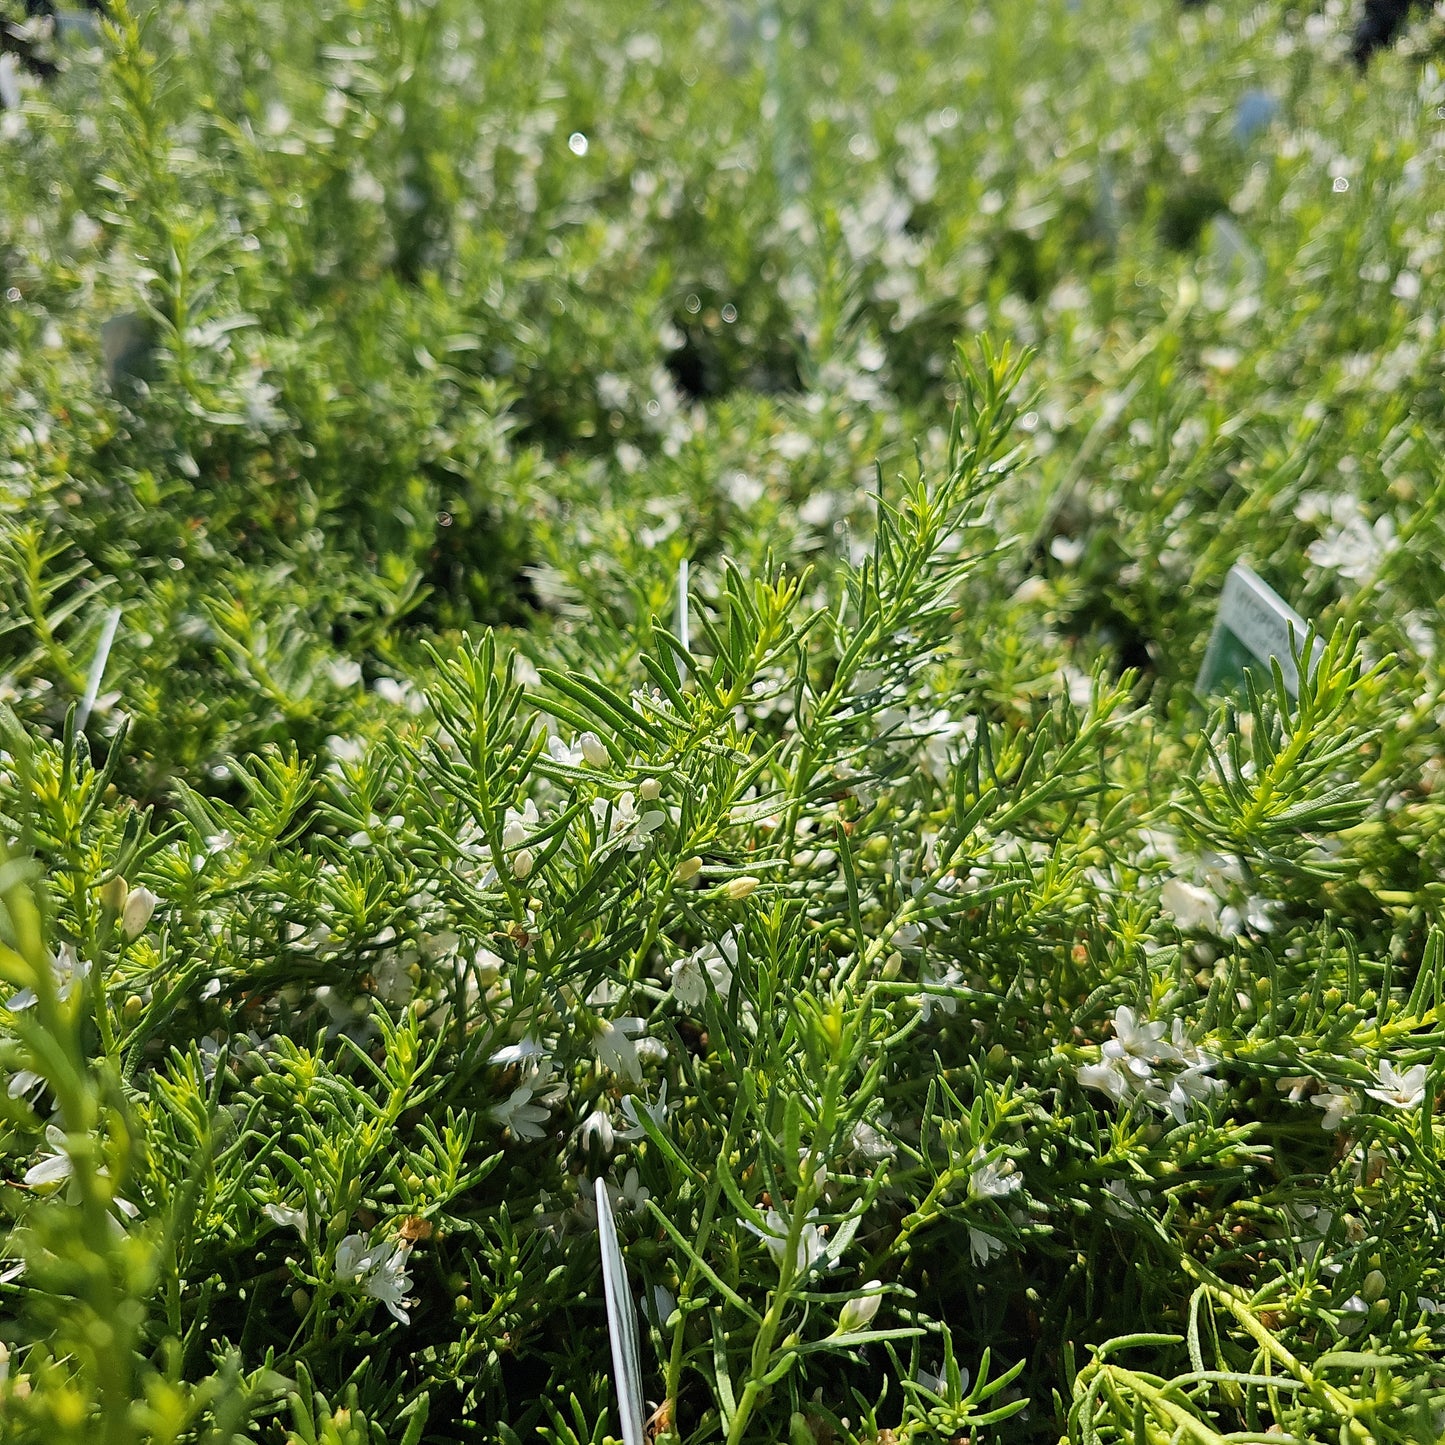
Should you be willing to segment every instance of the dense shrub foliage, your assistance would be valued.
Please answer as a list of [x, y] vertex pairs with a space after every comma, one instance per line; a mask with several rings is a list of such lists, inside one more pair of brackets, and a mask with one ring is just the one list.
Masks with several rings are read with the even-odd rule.
[[[0, 1437], [20, 1441], [587, 1442], [636, 1437], [614, 1391], [593, 1180], [605, 1180], [637, 1309], [649, 1434], [681, 1442], [1437, 1440], [1445, 1433], [1445, 1148], [1435, 1131], [1445, 954], [1441, 614], [1445, 536], [1445, 75], [1418, 52], [1351, 67], [1344, 5], [779, 0], [691, 8], [620, 0], [243, 0], [115, 4], [104, 26], [30, 35], [57, 68], [45, 82], [9, 67], [0, 130], [0, 1204]], [[1243, 558], [1317, 626], [1323, 645], [1293, 698], [1279, 673], [1225, 699], [1194, 693], [1224, 573]]]

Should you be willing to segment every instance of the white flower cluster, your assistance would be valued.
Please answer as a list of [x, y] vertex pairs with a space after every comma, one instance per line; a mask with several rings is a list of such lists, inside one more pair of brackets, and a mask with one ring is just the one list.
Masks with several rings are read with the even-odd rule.
[[[1356, 1089], [1345, 1084], [1320, 1082], [1309, 1074], [1276, 1079], [1276, 1090], [1287, 1094], [1291, 1102], [1298, 1102], [1308, 1093], [1310, 1103], [1322, 1110], [1321, 1128], [1328, 1132], [1334, 1132], [1359, 1113], [1363, 1103]], [[1395, 1109], [1412, 1110], [1420, 1107], [1427, 1095], [1429, 1073], [1427, 1065], [1420, 1063], [1400, 1071], [1391, 1060], [1381, 1060], [1377, 1066], [1374, 1086], [1365, 1088], [1366, 1095]], [[1318, 1085], [1319, 1092], [1308, 1092]]]
[[1177, 876], [1169, 878], [1161, 888], [1161, 907], [1173, 917], [1179, 929], [1186, 933], [1204, 932], [1219, 938], [1231, 938], [1249, 930], [1261, 934], [1273, 931], [1272, 901], [1257, 894], [1246, 894], [1237, 861], [1209, 858], [1203, 861], [1203, 884], [1193, 883]]
[[337, 1246], [335, 1256], [335, 1276], [338, 1283], [381, 1302], [400, 1323], [409, 1324], [406, 1295], [412, 1282], [406, 1268], [411, 1246], [404, 1240], [371, 1244], [358, 1232], [344, 1237]]
[[493, 1053], [489, 1062], [500, 1066], [521, 1065], [521, 1078], [506, 1100], [491, 1107], [488, 1112], [493, 1120], [508, 1131], [514, 1140], [536, 1140], [544, 1137], [551, 1112], [566, 1096], [566, 1083], [554, 1075], [552, 1061], [541, 1044], [529, 1037]]
[[1312, 492], [1303, 494], [1295, 508], [1295, 515], [1307, 524], [1323, 526], [1320, 537], [1309, 545], [1306, 554], [1311, 563], [1360, 584], [1373, 576], [1383, 561], [1395, 548], [1398, 541], [1393, 519], [1385, 514], [1371, 521], [1356, 495], [1348, 492], [1329, 494]]
[[1100, 1061], [1079, 1066], [1076, 1074], [1081, 1085], [1104, 1092], [1117, 1103], [1132, 1103], [1136, 1098], [1184, 1123], [1192, 1105], [1222, 1091], [1224, 1084], [1210, 1075], [1217, 1062], [1188, 1040], [1181, 1021], [1175, 1018], [1169, 1040], [1164, 1038], [1166, 1026], [1162, 1021], [1140, 1022], [1132, 1008], [1121, 1005], [1113, 1017], [1114, 1037], [1102, 1046]]

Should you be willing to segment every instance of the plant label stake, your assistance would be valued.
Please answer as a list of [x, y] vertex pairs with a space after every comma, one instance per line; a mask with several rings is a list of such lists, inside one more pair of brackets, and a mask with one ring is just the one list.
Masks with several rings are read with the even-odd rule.
[[594, 1184], [601, 1252], [605, 1298], [615, 1385], [624, 1445], [645, 1445], [645, 1430], [635, 1303], [629, 1287], [605, 1180], [599, 1176]]
[[676, 635], [681, 644], [682, 652], [677, 661], [679, 683], [685, 683], [688, 675], [687, 658], [690, 650], [689, 589], [689, 561], [684, 557], [679, 563], [677, 585], [676, 610]]
[[106, 618], [89, 673], [86, 690], [76, 716], [76, 731], [84, 730], [98, 697], [109, 655], [121, 617], [122, 609], [118, 606], [111, 609]]
[[[1195, 689], [1201, 694], [1244, 687], [1244, 672], [1257, 663], [1268, 676], [1272, 659], [1278, 661], [1289, 696], [1298, 698], [1299, 675], [1291, 650], [1291, 633], [1296, 647], [1302, 647], [1307, 630], [1307, 622], [1244, 563], [1235, 563], [1226, 578], [1214, 627]], [[1306, 663], [1312, 666], [1323, 644], [1316, 637]]]

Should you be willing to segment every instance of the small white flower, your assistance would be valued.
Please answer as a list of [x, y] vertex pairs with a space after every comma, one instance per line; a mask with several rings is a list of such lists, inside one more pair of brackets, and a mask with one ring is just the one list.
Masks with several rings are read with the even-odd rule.
[[593, 1040], [594, 1051], [601, 1066], [633, 1083], [641, 1083], [642, 1073], [637, 1049], [632, 1040], [644, 1031], [645, 1021], [634, 1016], [612, 1020], [599, 1020]]
[[1329, 1084], [1326, 1092], [1310, 1095], [1310, 1102], [1324, 1111], [1321, 1127], [1326, 1131], [1332, 1132], [1340, 1128], [1345, 1118], [1353, 1116], [1357, 1112], [1359, 1101], [1353, 1090], [1338, 1084]]
[[639, 814], [633, 793], [626, 791], [613, 803], [601, 797], [592, 802], [592, 813], [598, 829], [607, 828], [606, 840], [609, 846], [621, 846], [632, 852], [640, 851], [655, 831], [666, 822], [666, 813], [658, 808]]
[[580, 744], [568, 745], [555, 735], [550, 735], [547, 744], [549, 755], [553, 762], [567, 768], [578, 768], [583, 760], [583, 753]]
[[649, 1036], [638, 1038], [635, 1045], [635, 1049], [640, 1062], [663, 1063], [668, 1057], [668, 1050], [666, 1045], [662, 1040]]
[[1167, 1089], [1157, 1085], [1147, 1085], [1143, 1093], [1148, 1102], [1164, 1109], [1179, 1123], [1187, 1122], [1190, 1106], [1224, 1090], [1224, 1082], [1211, 1077], [1208, 1072], [1213, 1066], [1213, 1060], [1206, 1060], [1183, 1070], [1168, 1082]]
[[[67, 1001], [77, 983], [84, 980], [90, 972], [90, 962], [79, 959], [73, 946], [65, 943], [51, 959], [50, 963], [57, 999], [61, 1002]], [[37, 1000], [34, 989], [27, 987], [12, 996], [4, 1006], [12, 1012], [19, 1012], [34, 1006]]]
[[[1289, 1204], [1288, 1211], [1295, 1221], [1295, 1234], [1301, 1253], [1306, 1261], [1313, 1262], [1319, 1253], [1331, 1230], [1334, 1222], [1334, 1213], [1329, 1208], [1303, 1202]], [[1327, 1264], [1325, 1268], [1327, 1272], [1338, 1273], [1340, 1266]]]
[[1428, 1070], [1425, 1064], [1418, 1064], [1400, 1073], [1389, 1060], [1380, 1062], [1376, 1075], [1378, 1086], [1364, 1090], [1368, 1096], [1397, 1108], [1410, 1109], [1418, 1107], [1424, 1099]]
[[528, 798], [522, 810], [507, 809], [503, 832], [503, 844], [508, 850], [520, 847], [532, 833], [540, 827], [540, 820], [535, 802]]
[[23, 1182], [27, 1187], [48, 1192], [73, 1174], [73, 1162], [67, 1149], [65, 1132], [51, 1124], [45, 1132], [47, 1142], [51, 1145], [53, 1152], [42, 1156], [24, 1175]]
[[507, 1045], [493, 1053], [488, 1059], [491, 1064], [499, 1066], [509, 1066], [527, 1061], [545, 1058], [546, 1050], [542, 1044], [532, 1036], [527, 1035], [515, 1044]]
[[988, 1160], [983, 1145], [975, 1149], [970, 1176], [970, 1192], [977, 1198], [1003, 1198], [1022, 1187], [1024, 1181], [1013, 1160], [1005, 1158], [994, 1161]]
[[491, 1117], [511, 1132], [514, 1138], [521, 1140], [534, 1140], [544, 1137], [546, 1123], [550, 1115], [550, 1110], [532, 1102], [533, 1092], [529, 1085], [523, 1084], [514, 1089], [508, 1099], [489, 1110]]
[[642, 1213], [650, 1197], [650, 1192], [641, 1182], [637, 1169], [633, 1167], [628, 1169], [623, 1181], [620, 1192], [621, 1201], [631, 1212]]
[[269, 1202], [261, 1209], [264, 1215], [280, 1226], [295, 1228], [303, 1241], [309, 1240], [309, 1219], [307, 1211], [304, 1207], [293, 1207]]
[[1362, 582], [1373, 574], [1387, 555], [1396, 547], [1397, 539], [1393, 519], [1387, 515], [1370, 522], [1355, 498], [1340, 498], [1332, 508], [1333, 521], [1320, 538], [1306, 549], [1307, 558], [1319, 567], [1335, 571], [1351, 581]]
[[1120, 1006], [1115, 1012], [1113, 1023], [1116, 1037], [1103, 1045], [1103, 1053], [1106, 1057], [1125, 1061], [1130, 1069], [1141, 1077], [1147, 1077], [1150, 1072], [1146, 1064], [1178, 1060], [1179, 1054], [1176, 1048], [1162, 1039], [1167, 1026], [1161, 1021], [1139, 1022], [1132, 1007]]
[[515, 1140], [535, 1140], [544, 1137], [552, 1108], [565, 1094], [565, 1083], [553, 1079], [549, 1063], [536, 1068], [513, 1090], [508, 1099], [487, 1111], [497, 1123], [510, 1131]]
[[[777, 1209], [771, 1207], [766, 1214], [762, 1228], [745, 1219], [742, 1226], [759, 1237], [781, 1270], [788, 1242], [789, 1223]], [[825, 1258], [826, 1248], [819, 1227], [810, 1222], [805, 1222], [797, 1240], [794, 1261], [796, 1272], [800, 1277], [810, 1272], [817, 1263]], [[818, 1213], [814, 1208], [806, 1217], [810, 1221]]]
[[889, 941], [893, 949], [905, 957], [914, 957], [921, 953], [925, 939], [924, 929], [918, 924], [906, 923], [895, 929]]
[[935, 1007], [950, 1017], [957, 1012], [958, 1001], [953, 992], [963, 983], [963, 971], [956, 965], [950, 964], [942, 974], [926, 969], [921, 978], [920, 1015], [925, 1024], [930, 1021]]
[[408, 949], [389, 954], [374, 966], [373, 971], [375, 995], [392, 1008], [403, 1008], [411, 999], [415, 992], [417, 979], [413, 971], [413, 964], [417, 956], [414, 949]]
[[662, 1284], [654, 1284], [651, 1289], [643, 1294], [640, 1301], [642, 1312], [651, 1324], [659, 1328], [666, 1326], [677, 1306], [676, 1296]]
[[971, 1256], [975, 1265], [982, 1267], [987, 1265], [993, 1257], [1006, 1251], [1004, 1243], [995, 1236], [969, 1225], [968, 1230]]
[[879, 1130], [865, 1121], [860, 1120], [854, 1125], [850, 1135], [850, 1144], [853, 1152], [870, 1161], [880, 1161], [892, 1157], [895, 1151], [893, 1146]]
[[585, 1152], [595, 1142], [603, 1154], [611, 1154], [615, 1144], [615, 1138], [613, 1124], [605, 1108], [598, 1108], [589, 1113], [579, 1128], [579, 1145]]
[[686, 957], [671, 965], [672, 991], [677, 1000], [684, 1008], [695, 1011], [703, 1007], [710, 984], [724, 1002], [729, 996], [737, 961], [737, 943], [735, 933], [730, 932], [716, 944], [706, 944]]
[[411, 1245], [404, 1241], [371, 1245], [360, 1233], [352, 1233], [343, 1238], [337, 1246], [335, 1257], [335, 1276], [338, 1282], [356, 1287], [362, 1293], [383, 1303], [391, 1314], [402, 1324], [409, 1323], [405, 1295], [412, 1282], [405, 1269]]
[[1339, 1323], [1340, 1332], [1347, 1335], [1353, 1335], [1363, 1328], [1371, 1306], [1358, 1294], [1354, 1294], [1342, 1306], [1343, 1313]]
[[[933, 1395], [946, 1398], [948, 1387], [945, 1362], [940, 1361], [936, 1369], [931, 1371], [920, 1367], [917, 1372], [916, 1382], [920, 1388]], [[971, 1380], [971, 1372], [964, 1368], [960, 1373], [961, 1378], [960, 1382], [961, 1394], [966, 1396], [969, 1391]]]
[[[482, 991], [492, 988], [499, 981], [505, 965], [501, 956], [486, 947], [479, 947], [472, 957], [470, 965], [466, 969], [466, 980], [469, 1002], [474, 1002]], [[490, 1062], [497, 1063], [494, 1055]]]
[[1134, 1186], [1123, 1180], [1115, 1178], [1107, 1182], [1106, 1189], [1109, 1197], [1104, 1200], [1105, 1212], [1115, 1219], [1127, 1219], [1136, 1214], [1150, 1203], [1153, 1197], [1149, 1190]]
[[1104, 1092], [1116, 1102], [1120, 1102], [1129, 1094], [1131, 1086], [1130, 1081], [1111, 1059], [1077, 1066], [1076, 1077], [1082, 1086]]
[[641, 1139], [645, 1134], [638, 1115], [643, 1114], [649, 1117], [660, 1131], [664, 1128], [667, 1114], [667, 1082], [664, 1078], [660, 1086], [657, 1103], [650, 1103], [643, 1096], [629, 1095], [623, 1097], [620, 1106], [623, 1113], [631, 1123], [629, 1128], [617, 1131], [619, 1137], [629, 1140]]
[[577, 746], [584, 760], [593, 768], [602, 768], [609, 765], [611, 757], [606, 747], [595, 733], [587, 730], [577, 740]]
[[868, 1328], [877, 1314], [882, 1300], [882, 1286], [880, 1280], [875, 1279], [865, 1282], [860, 1293], [846, 1301], [840, 1313], [837, 1330], [839, 1334], [850, 1334]]
[[1200, 931], [1216, 932], [1219, 924], [1219, 900], [1214, 894], [1205, 889], [1176, 878], [1170, 878], [1161, 889], [1161, 905], [1173, 915], [1179, 928], [1184, 932]]
[[349, 658], [337, 658], [328, 663], [326, 670], [333, 684], [340, 689], [350, 689], [361, 683], [363, 676], [362, 668], [359, 662]]

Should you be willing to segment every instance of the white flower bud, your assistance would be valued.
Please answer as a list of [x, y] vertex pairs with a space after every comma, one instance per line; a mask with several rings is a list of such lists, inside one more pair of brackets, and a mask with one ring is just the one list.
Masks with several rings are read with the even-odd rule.
[[869, 1327], [878, 1312], [881, 1301], [881, 1281], [874, 1278], [863, 1285], [861, 1294], [850, 1299], [844, 1304], [839, 1317], [838, 1330], [839, 1334], [850, 1334]]
[[641, 781], [637, 790], [639, 798], [645, 801], [654, 801], [660, 796], [662, 789], [661, 781], [657, 778], [649, 777]]
[[521, 848], [516, 851], [511, 860], [511, 870], [515, 879], [524, 880], [529, 876], [534, 866], [534, 857], [531, 850], [526, 848]]
[[702, 865], [702, 860], [694, 855], [683, 860], [677, 865], [676, 876], [679, 882], [688, 882], [698, 874]]
[[122, 918], [122, 932], [127, 940], [133, 940], [143, 933], [149, 922], [159, 900], [153, 892], [143, 886], [129, 890], [126, 900]]
[[606, 767], [610, 761], [610, 755], [606, 747], [595, 733], [589, 731], [583, 733], [577, 741], [586, 762], [593, 767]]
[[725, 886], [724, 892], [728, 899], [734, 901], [740, 901], [751, 895], [757, 888], [760, 880], [756, 876], [744, 875], [729, 880]]

